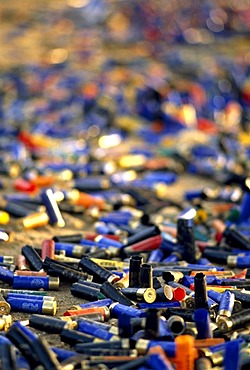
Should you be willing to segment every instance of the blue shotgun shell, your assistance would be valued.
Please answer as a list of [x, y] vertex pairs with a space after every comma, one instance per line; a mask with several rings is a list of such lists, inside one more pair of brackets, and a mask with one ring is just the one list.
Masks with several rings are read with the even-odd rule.
[[59, 288], [59, 277], [43, 276], [36, 277], [30, 276], [22, 276], [14, 275], [13, 280], [13, 288], [16, 289], [22, 289], [41, 290], [39, 289], [48, 290], [58, 290]]
[[64, 243], [59, 242], [55, 242], [55, 251], [56, 253], [65, 252], [65, 255], [68, 257], [74, 257], [81, 258], [88, 250], [88, 248], [89, 247], [78, 244]]
[[12, 271], [10, 271], [7, 269], [1, 266], [0, 267], [0, 280], [7, 284], [11, 285], [13, 284], [14, 274]]
[[117, 247], [115, 248], [120, 248], [124, 245], [122, 243], [116, 240], [111, 239], [107, 237], [105, 237], [101, 235], [100, 235], [95, 238], [95, 240], [99, 243], [104, 244], [108, 246]]
[[214, 301], [219, 304], [221, 300], [222, 296], [221, 293], [218, 292], [214, 290], [209, 290], [211, 289], [207, 290], [207, 294], [209, 298], [210, 298]]
[[181, 254], [178, 254], [178, 252], [172, 252], [169, 256], [163, 259], [162, 262], [176, 262], [180, 260], [181, 258]]
[[110, 233], [110, 229], [108, 225], [107, 225], [103, 222], [99, 222], [99, 221], [95, 223], [95, 231], [99, 234], [108, 234]]
[[158, 262], [162, 261], [162, 259], [164, 255], [163, 250], [159, 248], [160, 249], [156, 249], [151, 252], [147, 261], [147, 263], [154, 262]]
[[146, 309], [150, 308], [163, 309], [174, 307], [181, 307], [181, 303], [179, 302], [169, 302], [165, 301], [167, 302], [162, 302], [144, 303], [138, 303], [138, 307], [141, 309]]
[[124, 315], [128, 317], [129, 318], [143, 317], [145, 316], [143, 312], [133, 307], [122, 305], [124, 304], [115, 303], [110, 306], [111, 314], [112, 317], [119, 318], [120, 315]]
[[230, 267], [245, 268], [250, 268], [250, 256], [248, 255], [241, 256], [233, 255], [229, 255], [227, 258], [227, 265]]
[[240, 346], [238, 342], [236, 341], [229, 341], [226, 343], [224, 355], [224, 360], [223, 364], [225, 369], [231, 370], [236, 369], [234, 370], [240, 369]]
[[198, 265], [206, 266], [210, 266], [208, 265], [213, 266], [209, 263], [211, 262], [206, 258], [200, 258], [197, 262]]
[[198, 190], [194, 190], [186, 191], [184, 195], [185, 196], [185, 200], [190, 201], [194, 199], [198, 199], [197, 198], [201, 199], [204, 195], [203, 189], [196, 189]]
[[154, 172], [149, 172], [144, 175], [143, 180], [146, 180], [146, 182], [158, 182], [167, 184], [171, 184], [175, 182], [177, 179], [177, 174], [173, 172], [159, 171], [152, 171]]
[[242, 249], [236, 248], [234, 248], [230, 251], [232, 251], [232, 255], [242, 254], [240, 255], [242, 256], [250, 256], [250, 251], [245, 250], [243, 251]]
[[[93, 246], [97, 246], [97, 247], [101, 244], [103, 247], [103, 244], [99, 243], [95, 241], [82, 238], [81, 240], [80, 238], [80, 244], [86, 246], [91, 246], [89, 247]], [[105, 246], [106, 248], [106, 245]]]
[[[193, 276], [189, 276], [185, 275], [182, 280], [183, 285], [189, 287], [194, 284], [195, 284], [195, 277]], [[214, 275], [207, 275], [206, 278], [206, 283], [209, 285], [219, 285], [218, 281], [220, 280], [216, 278], [218, 277]]]
[[225, 316], [230, 317], [232, 314], [234, 306], [235, 298], [235, 294], [232, 292], [228, 290], [221, 295], [221, 300], [219, 306], [218, 315], [221, 316]]
[[127, 215], [121, 216], [122, 215], [117, 215], [111, 214], [113, 215], [105, 215], [100, 217], [99, 220], [99, 221], [107, 223], [112, 223], [116, 225], [129, 225], [130, 221], [132, 217], [133, 216], [128, 217]]
[[99, 307], [110, 306], [110, 305], [115, 302], [112, 299], [108, 298], [100, 300], [91, 302], [90, 302], [77, 305], [74, 305], [70, 307], [70, 309], [74, 309], [72, 307], [82, 308], [82, 309], [86, 308]]
[[174, 337], [172, 332], [169, 328], [167, 324], [167, 322], [165, 318], [164, 317], [160, 317], [159, 320], [159, 336], [162, 337], [172, 338]]
[[56, 225], [60, 227], [64, 227], [65, 226], [65, 222], [63, 218], [60, 210], [57, 203], [53, 190], [49, 188], [50, 189], [43, 190], [41, 193], [41, 197], [44, 204], [46, 208], [47, 213], [49, 217], [50, 222], [52, 225]]
[[200, 308], [196, 310], [194, 314], [194, 322], [195, 322], [198, 333], [197, 335], [197, 339], [201, 339], [212, 338], [213, 336], [211, 327], [210, 323], [210, 316], [208, 310], [207, 310], [203, 308]]
[[90, 323], [89, 321], [82, 319], [79, 322], [78, 320], [78, 325], [77, 330], [86, 334], [89, 334], [101, 339], [106, 340], [110, 340], [113, 338], [115, 338], [114, 334], [111, 333], [104, 329], [100, 328], [96, 322]]
[[39, 299], [15, 298], [11, 297], [7, 300], [11, 307], [11, 311], [20, 312], [38, 313], [40, 314], [55, 315], [56, 311], [56, 301], [46, 301]]
[[[222, 343], [215, 345], [209, 347], [210, 351], [214, 353], [214, 352], [223, 351], [224, 351], [227, 344], [227, 342], [223, 343]], [[244, 347], [246, 344], [245, 340], [241, 338], [237, 338], [237, 339], [232, 340], [229, 342], [234, 342], [239, 343], [237, 344], [241, 347]]]
[[73, 356], [77, 355], [77, 352], [72, 351], [63, 349], [62, 348], [52, 347], [51, 346], [52, 351], [57, 355], [57, 359], [61, 362], [68, 359], [69, 358]]
[[241, 204], [240, 211], [239, 220], [240, 224], [242, 222], [249, 221], [250, 215], [250, 192], [245, 192], [242, 199]]
[[[225, 269], [224, 267], [216, 266], [211, 266], [211, 264], [204, 266], [203, 264], [202, 269], [202, 270], [207, 271], [211, 270], [211, 268], [215, 269], [217, 271], [224, 271]], [[193, 270], [199, 270], [199, 271], [201, 270], [201, 266], [198, 264], [188, 264], [186, 267]]]
[[9, 298], [28, 299], [32, 300], [32, 299], [36, 300], [40, 300], [45, 301], [43, 300], [54, 301], [55, 299], [55, 297], [49, 296], [36, 295], [26, 294], [10, 293], [9, 292], [5, 298], [7, 302]]

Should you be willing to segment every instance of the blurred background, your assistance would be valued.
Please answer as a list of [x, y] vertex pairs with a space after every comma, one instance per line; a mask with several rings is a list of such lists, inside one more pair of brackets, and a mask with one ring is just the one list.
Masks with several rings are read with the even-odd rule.
[[[250, 49], [250, 1], [184, 0], [173, 1], [149, 0], [40, 0], [7, 1], [1, 0], [0, 5], [0, 20], [1, 24], [0, 45], [0, 77], [1, 99], [0, 116], [3, 124], [35, 124], [37, 116], [49, 101], [54, 101], [54, 116], [57, 105], [61, 110], [63, 102], [100, 98], [105, 97], [101, 104], [117, 115], [136, 115], [154, 124], [155, 130], [164, 130], [166, 119], [161, 116], [173, 117], [172, 124], [174, 133], [180, 125], [195, 127], [211, 126], [213, 131], [219, 126], [226, 130], [238, 130], [238, 124], [245, 129], [249, 127], [250, 80], [249, 75]], [[153, 103], [142, 107], [141, 102], [148, 87], [152, 90], [148, 93]], [[74, 115], [76, 125], [80, 119], [76, 109]], [[211, 120], [216, 123], [216, 127], [205, 119]], [[203, 118], [202, 123], [197, 122], [197, 117]], [[183, 110], [183, 104], [191, 104]], [[160, 109], [156, 108], [160, 99]], [[125, 127], [121, 119], [119, 125]], [[34, 105], [38, 108], [33, 113]]]
[[[1, 50], [0, 63], [1, 67], [33, 62], [56, 63], [66, 61], [74, 63], [93, 62], [97, 64], [102, 62], [104, 49], [117, 58], [130, 58], [131, 54], [126, 55], [126, 48], [134, 46], [135, 56], [155, 56], [163, 58], [174, 46], [178, 48], [193, 47], [188, 59], [194, 57], [202, 51], [208, 53], [213, 51], [235, 57], [235, 53], [239, 53], [238, 57], [244, 57], [244, 53], [249, 52], [250, 8], [249, 0], [236, 1], [214, 0], [203, 1], [197, 0], [180, 0], [176, 1], [148, 0], [48, 0], [34, 1], [30, 0], [16, 1], [9, 1], [0, 0], [1, 37], [0, 42]], [[122, 47], [122, 53], [115, 54], [115, 47]]]

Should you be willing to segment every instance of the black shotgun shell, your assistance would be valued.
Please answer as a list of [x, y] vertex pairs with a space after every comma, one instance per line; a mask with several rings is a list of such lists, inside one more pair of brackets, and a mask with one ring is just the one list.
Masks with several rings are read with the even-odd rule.
[[57, 235], [53, 237], [53, 239], [55, 242], [70, 243], [80, 243], [80, 242], [83, 237], [83, 235], [81, 234], [69, 234], [67, 235]]
[[183, 250], [183, 256], [182, 256], [184, 260], [190, 263], [195, 263], [197, 259], [198, 250], [196, 250], [194, 235], [193, 230], [193, 221], [196, 214], [196, 212], [194, 208], [190, 208], [192, 209], [185, 210], [180, 214], [177, 220], [177, 242], [184, 247]]
[[104, 299], [107, 297], [101, 293], [100, 290], [95, 288], [77, 283], [73, 283], [70, 290], [72, 295], [91, 301], [94, 301]]
[[2, 369], [9, 370], [18, 369], [17, 360], [17, 352], [15, 346], [10, 344], [6, 342], [2, 342], [0, 348], [0, 355], [1, 367]]
[[100, 266], [89, 258], [85, 256], [83, 257], [82, 257], [79, 263], [79, 268], [93, 276], [95, 281], [98, 282], [102, 283], [106, 281], [113, 282], [120, 280], [118, 276], [113, 274], [108, 270]]
[[127, 242], [124, 244], [124, 248], [126, 246], [132, 245], [138, 242], [148, 238], [155, 235], [159, 235], [161, 233], [159, 228], [157, 226], [153, 225], [153, 226], [146, 227], [136, 233], [132, 235], [127, 238]]
[[89, 275], [80, 271], [78, 271], [69, 267], [63, 266], [59, 264], [54, 263], [50, 263], [49, 267], [47, 271], [49, 275], [53, 276], [57, 276], [61, 278], [59, 279], [69, 282], [76, 282], [80, 280], [80, 279], [85, 280], [87, 279]]
[[126, 306], [130, 306], [134, 305], [134, 302], [133, 302], [124, 295], [116, 288], [110, 283], [107, 281], [103, 283], [100, 289], [100, 292], [104, 294], [106, 297], [110, 298], [114, 301], [124, 305]]
[[41, 315], [34, 314], [30, 316], [29, 321], [29, 326], [38, 330], [45, 331], [43, 332], [54, 334], [60, 334], [64, 328], [67, 324], [67, 322], [57, 318], [54, 318]]
[[20, 351], [27, 360], [28, 361], [31, 368], [35, 368], [39, 365], [41, 364], [39, 357], [35, 350], [34, 345], [34, 338], [29, 337], [18, 325], [13, 324], [10, 328], [6, 335], [6, 336]]
[[91, 343], [96, 339], [94, 336], [84, 333], [75, 330], [67, 329], [63, 329], [60, 334], [61, 340], [65, 343], [67, 343], [73, 346], [77, 343]]
[[208, 309], [208, 299], [206, 287], [206, 276], [202, 273], [197, 273], [194, 278], [195, 298], [195, 309], [202, 308]]
[[134, 301], [143, 301], [147, 303], [152, 303], [156, 300], [157, 294], [154, 288], [122, 288], [121, 291], [126, 297]]
[[40, 364], [42, 365], [44, 369], [59, 370], [61, 367], [56, 355], [52, 350], [49, 345], [45, 338], [41, 335], [37, 337], [37, 338], [34, 342], [34, 346], [37, 354], [38, 354], [40, 360]]
[[151, 265], [145, 263], [141, 265], [140, 268], [139, 284], [141, 288], [152, 288], [153, 286], [153, 269]]
[[43, 267], [43, 262], [41, 258], [34, 248], [31, 246], [29, 245], [27, 245], [23, 247], [21, 251], [22, 254], [26, 259], [29, 264], [30, 268], [35, 271], [40, 271]]
[[223, 233], [223, 235], [225, 238], [226, 243], [230, 246], [233, 247], [237, 246], [237, 248], [244, 250], [250, 250], [250, 243], [249, 238], [242, 234], [237, 230], [235, 225], [227, 226]]
[[137, 255], [135, 255], [130, 257], [129, 274], [129, 287], [139, 287], [140, 281], [139, 282], [140, 271], [140, 267], [142, 263], [142, 257]]

